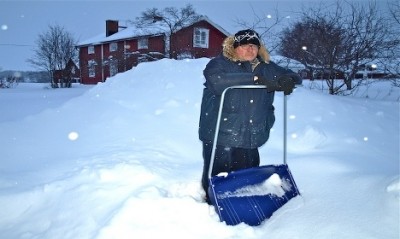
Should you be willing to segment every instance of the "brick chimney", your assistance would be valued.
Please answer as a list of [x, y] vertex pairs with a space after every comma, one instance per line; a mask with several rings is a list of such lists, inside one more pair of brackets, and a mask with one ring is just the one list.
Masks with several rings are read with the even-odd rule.
[[118, 20], [106, 20], [106, 37], [107, 37], [114, 34], [118, 32], [119, 27], [118, 24]]

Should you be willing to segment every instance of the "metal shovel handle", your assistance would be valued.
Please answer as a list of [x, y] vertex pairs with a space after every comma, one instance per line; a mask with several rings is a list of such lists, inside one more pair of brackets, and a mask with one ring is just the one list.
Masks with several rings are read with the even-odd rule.
[[[266, 86], [260, 85], [239, 85], [237, 86], [233, 86], [226, 88], [223, 92], [221, 96], [216, 125], [213, 144], [212, 149], [209, 168], [208, 173], [208, 178], [211, 179], [212, 175], [212, 171], [215, 158], [216, 149], [218, 138], [222, 113], [226, 92], [230, 90], [231, 89], [255, 89], [266, 88]], [[286, 164], [286, 160], [287, 154], [286, 155], [287, 141], [287, 135], [286, 137], [287, 131], [287, 97], [288, 96], [284, 95], [283, 105], [284, 111], [283, 117], [284, 117], [284, 129], [283, 135], [284, 133], [283, 142], [283, 163]]]

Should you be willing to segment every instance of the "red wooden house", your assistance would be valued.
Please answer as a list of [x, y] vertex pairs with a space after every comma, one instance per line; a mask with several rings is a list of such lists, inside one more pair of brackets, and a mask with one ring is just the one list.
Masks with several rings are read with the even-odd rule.
[[135, 27], [120, 27], [118, 21], [112, 20], [106, 20], [106, 33], [79, 43], [79, 58], [82, 84], [95, 84], [99, 82], [103, 82], [109, 77], [128, 70], [142, 62], [158, 60], [167, 57], [176, 59], [210, 57], [214, 57], [221, 52], [223, 40], [230, 34], [206, 17], [202, 17], [200, 20], [175, 32], [169, 37], [168, 30], [161, 28], [156, 22], [154, 26], [143, 29], [139, 29]]

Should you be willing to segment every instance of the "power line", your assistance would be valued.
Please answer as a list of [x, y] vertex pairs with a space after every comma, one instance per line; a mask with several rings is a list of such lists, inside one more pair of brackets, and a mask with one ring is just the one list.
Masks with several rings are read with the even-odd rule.
[[32, 46], [34, 45], [22, 44], [14, 44], [4, 43], [0, 43], [0, 46], [12, 46], [25, 47]]

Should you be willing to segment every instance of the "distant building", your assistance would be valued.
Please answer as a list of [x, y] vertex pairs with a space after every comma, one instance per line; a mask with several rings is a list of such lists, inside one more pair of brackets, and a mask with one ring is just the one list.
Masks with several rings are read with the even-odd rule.
[[76, 64], [74, 63], [72, 59], [70, 59], [67, 64], [65, 68], [61, 70], [55, 70], [53, 73], [53, 79], [52, 86], [55, 87], [70, 87], [72, 82], [73, 83], [78, 83], [80, 80], [80, 71]]
[[279, 55], [272, 55], [271, 58], [274, 62], [284, 68], [289, 69], [295, 72], [299, 72], [305, 69], [305, 65], [300, 62], [296, 60]]
[[120, 72], [124, 72], [128, 70], [142, 62], [158, 60], [166, 57], [176, 59], [209, 57], [209, 58], [217, 56], [222, 51], [222, 43], [229, 33], [206, 17], [202, 17], [200, 20], [175, 32], [169, 37], [168, 30], [161, 28], [155, 21], [154, 26], [143, 29], [134, 27], [123, 27], [119, 26], [119, 22], [115, 20], [106, 20], [106, 26], [105, 33], [93, 38], [83, 41], [78, 44], [81, 79], [81, 83], [86, 84], [95, 84], [99, 82], [104, 82], [107, 78]]

